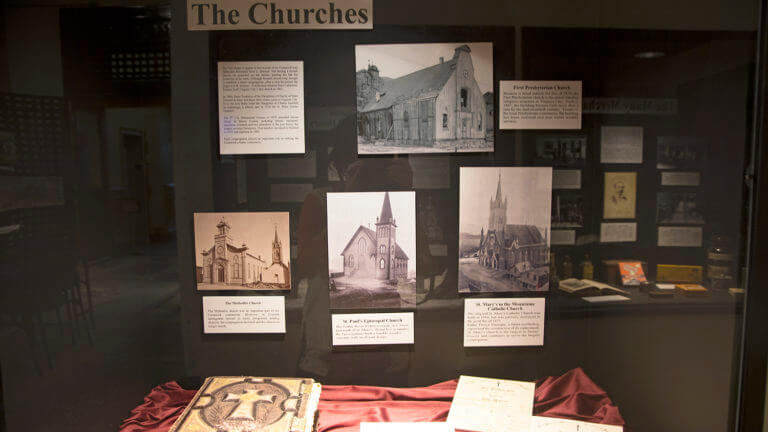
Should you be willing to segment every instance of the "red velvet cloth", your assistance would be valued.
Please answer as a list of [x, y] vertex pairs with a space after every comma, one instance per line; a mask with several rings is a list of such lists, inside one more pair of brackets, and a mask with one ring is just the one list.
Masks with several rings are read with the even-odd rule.
[[[458, 381], [453, 380], [426, 387], [414, 388], [395, 388], [364, 386], [323, 386], [319, 408], [318, 431], [323, 432], [358, 432], [360, 422], [408, 422], [445, 421]], [[624, 420], [606, 393], [591, 380], [581, 369], [576, 368], [558, 377], [548, 377], [537, 381], [534, 404], [534, 414], [551, 417], [567, 418], [614, 425], [624, 425]], [[183, 390], [174, 382], [169, 382], [153, 389], [141, 405], [132, 410], [132, 415], [122, 423], [120, 432], [167, 432], [197, 391]]]

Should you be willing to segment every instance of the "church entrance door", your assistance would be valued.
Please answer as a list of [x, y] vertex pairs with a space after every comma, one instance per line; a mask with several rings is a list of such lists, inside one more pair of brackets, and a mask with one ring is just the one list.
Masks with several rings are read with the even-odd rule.
[[224, 269], [223, 267], [219, 267], [217, 270], [217, 282], [225, 283], [225, 274]]

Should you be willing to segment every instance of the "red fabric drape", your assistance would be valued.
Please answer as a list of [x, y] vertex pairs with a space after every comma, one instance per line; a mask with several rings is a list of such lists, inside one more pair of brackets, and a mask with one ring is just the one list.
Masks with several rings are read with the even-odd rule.
[[[319, 408], [319, 432], [358, 432], [360, 422], [404, 422], [445, 421], [458, 381], [453, 380], [426, 387], [414, 388], [395, 388], [364, 386], [323, 386]], [[581, 369], [576, 368], [558, 377], [548, 377], [538, 381], [535, 393], [534, 414], [544, 416], [574, 419], [606, 424], [623, 425], [624, 421], [619, 412], [606, 393], [591, 380]], [[132, 415], [122, 423], [120, 432], [167, 432], [197, 391], [183, 390], [174, 382], [169, 382], [153, 389], [141, 405], [132, 410]]]

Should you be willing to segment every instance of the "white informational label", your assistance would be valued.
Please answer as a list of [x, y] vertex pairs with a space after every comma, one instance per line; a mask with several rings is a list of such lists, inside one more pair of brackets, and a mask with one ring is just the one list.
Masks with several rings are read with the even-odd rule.
[[347, 345], [375, 345], [414, 344], [414, 315], [411, 311], [402, 313], [375, 313], [353, 314], [332, 314], [332, 333], [334, 346]]
[[701, 227], [660, 226], [662, 227], [658, 227], [658, 241], [657, 245], [660, 247], [702, 247], [703, 231]]
[[360, 422], [360, 432], [453, 432], [456, 430], [447, 423], [443, 422]]
[[585, 301], [591, 303], [601, 303], [608, 302], [623, 301], [627, 301], [631, 299], [620, 295], [601, 295], [603, 296], [598, 296], [580, 297]]
[[448, 414], [447, 421], [453, 428], [473, 431], [518, 432], [529, 432], [531, 425], [534, 397], [535, 383], [518, 381], [474, 377], [461, 375], [459, 379], [454, 397]]
[[600, 230], [600, 243], [621, 242], [635, 242], [637, 238], [637, 222], [628, 222], [626, 223], [601, 223]]
[[665, 171], [661, 173], [661, 186], [700, 186], [700, 172], [679, 172]]
[[656, 284], [655, 284], [658, 289], [663, 290], [672, 290], [676, 289], [675, 284], [663, 283], [658, 283]]
[[554, 230], [554, 228], [551, 232], [551, 236], [550, 245], [576, 245], [576, 230]]
[[204, 296], [202, 301], [203, 307], [203, 319], [204, 333], [286, 333], [285, 314], [285, 304], [283, 296]]
[[336, 0], [324, 3], [308, 0], [255, 1], [251, 0], [187, 0], [187, 30], [262, 30], [279, 29], [288, 30], [325, 29], [329, 30], [340, 29], [373, 29], [373, 0]]
[[464, 347], [509, 346], [544, 346], [545, 298], [505, 298], [465, 299], [464, 318]]
[[532, 421], [531, 432], [623, 432], [623, 426], [608, 425], [567, 419], [533, 416]]
[[643, 128], [632, 126], [603, 126], [601, 129], [601, 163], [642, 163], [643, 157]]
[[552, 189], [581, 189], [581, 169], [554, 169], [553, 172]]
[[220, 154], [266, 154], [305, 153], [304, 94], [304, 74], [302, 61], [254, 61], [250, 62], [218, 62], [219, 141]]
[[500, 81], [499, 119], [500, 129], [581, 129], [582, 118], [581, 107], [582, 81]]

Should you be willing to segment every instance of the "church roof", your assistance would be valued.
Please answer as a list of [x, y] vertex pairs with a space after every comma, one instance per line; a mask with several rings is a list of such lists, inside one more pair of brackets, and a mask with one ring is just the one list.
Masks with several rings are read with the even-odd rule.
[[384, 81], [383, 85], [379, 92], [380, 96], [378, 101], [374, 99], [369, 102], [362, 108], [361, 112], [369, 112], [389, 108], [394, 105], [430, 92], [439, 92], [444, 86], [455, 69], [456, 65], [456, 58], [416, 71], [398, 78]]
[[[351, 237], [349, 241], [344, 248], [341, 253], [341, 255], [344, 255], [355, 239], [360, 231], [362, 231], [362, 234], [367, 236], [374, 245], [376, 244], [376, 235], [375, 231], [361, 225]], [[395, 247], [395, 254], [396, 258], [408, 260], [409, 258], [406, 253], [405, 253], [396, 242]]]
[[504, 246], [510, 246], [513, 240], [517, 239], [519, 247], [545, 243], [544, 239], [537, 227], [533, 225], [528, 225], [506, 224], [504, 233], [507, 245]]

